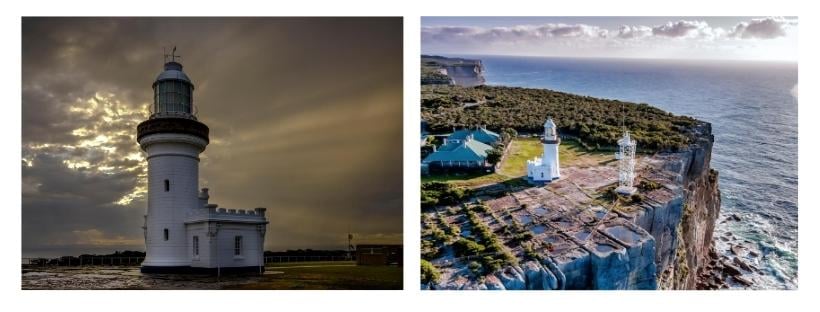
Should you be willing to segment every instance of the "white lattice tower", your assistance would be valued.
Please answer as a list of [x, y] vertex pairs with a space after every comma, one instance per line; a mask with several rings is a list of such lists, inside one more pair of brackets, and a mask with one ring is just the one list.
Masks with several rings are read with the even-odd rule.
[[623, 194], [631, 194], [635, 192], [634, 182], [635, 174], [635, 160], [636, 142], [630, 136], [628, 131], [624, 131], [623, 137], [618, 141], [619, 149], [619, 170], [618, 179], [619, 185], [616, 191]]

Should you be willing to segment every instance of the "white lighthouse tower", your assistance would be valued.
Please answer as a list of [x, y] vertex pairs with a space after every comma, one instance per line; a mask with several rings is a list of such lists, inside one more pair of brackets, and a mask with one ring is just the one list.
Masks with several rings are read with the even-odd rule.
[[148, 164], [147, 212], [143, 226], [146, 246], [146, 257], [142, 265], [142, 272], [159, 272], [220, 271], [239, 268], [249, 270], [263, 270], [262, 252], [266, 223], [265, 208], [257, 208], [252, 211], [219, 208], [214, 204], [208, 204], [208, 189], [199, 190], [198, 185], [199, 154], [204, 151], [209, 142], [209, 127], [198, 121], [194, 113], [193, 98], [194, 85], [172, 54], [153, 84], [154, 102], [149, 119], [138, 125], [137, 140], [145, 154]]
[[560, 139], [557, 135], [557, 130], [555, 125], [551, 118], [548, 118], [544, 125], [544, 133], [542, 141], [543, 149], [543, 155], [527, 161], [527, 176], [528, 180], [534, 183], [546, 183], [556, 179], [560, 178], [559, 153], [559, 149]]

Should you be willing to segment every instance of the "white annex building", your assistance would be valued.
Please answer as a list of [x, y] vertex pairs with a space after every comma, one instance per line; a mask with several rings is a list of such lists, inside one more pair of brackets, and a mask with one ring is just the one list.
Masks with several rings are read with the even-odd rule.
[[153, 84], [154, 102], [149, 119], [138, 125], [137, 140], [146, 155], [148, 170], [147, 212], [143, 225], [146, 247], [146, 257], [140, 270], [147, 273], [184, 272], [204, 272], [223, 273], [227, 271], [242, 271], [261, 272], [264, 268], [263, 248], [267, 222], [264, 208], [245, 210], [218, 208], [217, 204], [209, 204], [208, 188], [199, 189], [199, 155], [209, 143], [209, 128], [195, 117], [192, 97], [194, 86], [173, 55]]
[[530, 182], [539, 183], [546, 183], [554, 180], [560, 178], [559, 153], [558, 147], [560, 143], [560, 139], [557, 135], [556, 126], [550, 117], [544, 124], [544, 135], [542, 140], [543, 150], [543, 155], [527, 161], [527, 177]]

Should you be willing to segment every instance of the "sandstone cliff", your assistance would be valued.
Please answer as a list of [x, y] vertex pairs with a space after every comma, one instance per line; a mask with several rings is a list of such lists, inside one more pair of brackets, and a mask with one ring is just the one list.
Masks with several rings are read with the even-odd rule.
[[478, 60], [458, 58], [450, 58], [438, 56], [432, 56], [422, 55], [421, 80], [421, 85], [430, 84], [439, 84], [456, 85], [466, 87], [471, 87], [485, 84], [485, 79], [483, 75], [484, 69], [482, 62]]
[[[485, 208], [470, 211], [504, 243], [506, 250], [514, 259], [495, 271], [482, 273], [470, 268], [470, 262], [483, 261], [491, 264], [493, 255], [455, 258], [444, 243], [439, 257], [430, 261], [443, 272], [439, 281], [421, 286], [432, 289], [686, 289], [705, 288], [699, 278], [713, 270], [712, 236], [720, 208], [720, 195], [717, 172], [710, 167], [713, 138], [709, 123], [702, 123], [693, 129], [696, 139], [683, 151], [640, 157], [638, 172], [641, 189], [639, 196], [610, 205], [600, 199], [616, 178], [616, 169], [611, 165], [562, 169], [562, 178], [544, 187], [523, 187], [503, 192], [507, 195], [474, 199], [465, 209], [479, 205]], [[464, 231], [460, 236], [470, 238], [476, 225], [470, 222], [459, 211], [435, 211], [440, 225], [459, 224]], [[532, 233], [532, 238], [521, 243], [518, 237], [525, 232]], [[510, 227], [519, 228], [521, 232], [513, 235], [503, 234]]]

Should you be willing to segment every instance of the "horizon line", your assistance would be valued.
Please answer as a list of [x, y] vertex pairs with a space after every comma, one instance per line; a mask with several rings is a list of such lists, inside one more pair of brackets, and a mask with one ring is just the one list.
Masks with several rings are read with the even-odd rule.
[[438, 56], [456, 55], [473, 56], [527, 57], [534, 58], [554, 58], [577, 59], [599, 59], [622, 60], [642, 60], [665, 61], [691, 62], [695, 61], [712, 62], [734, 62], [741, 63], [745, 62], [762, 63], [799, 64], [799, 60], [773, 59], [743, 59], [721, 58], [675, 58], [653, 57], [635, 57], [613, 56], [574, 56], [552, 55], [522, 54], [505, 54], [491, 53], [489, 54], [477, 53], [441, 52], [423, 52], [419, 55]]

